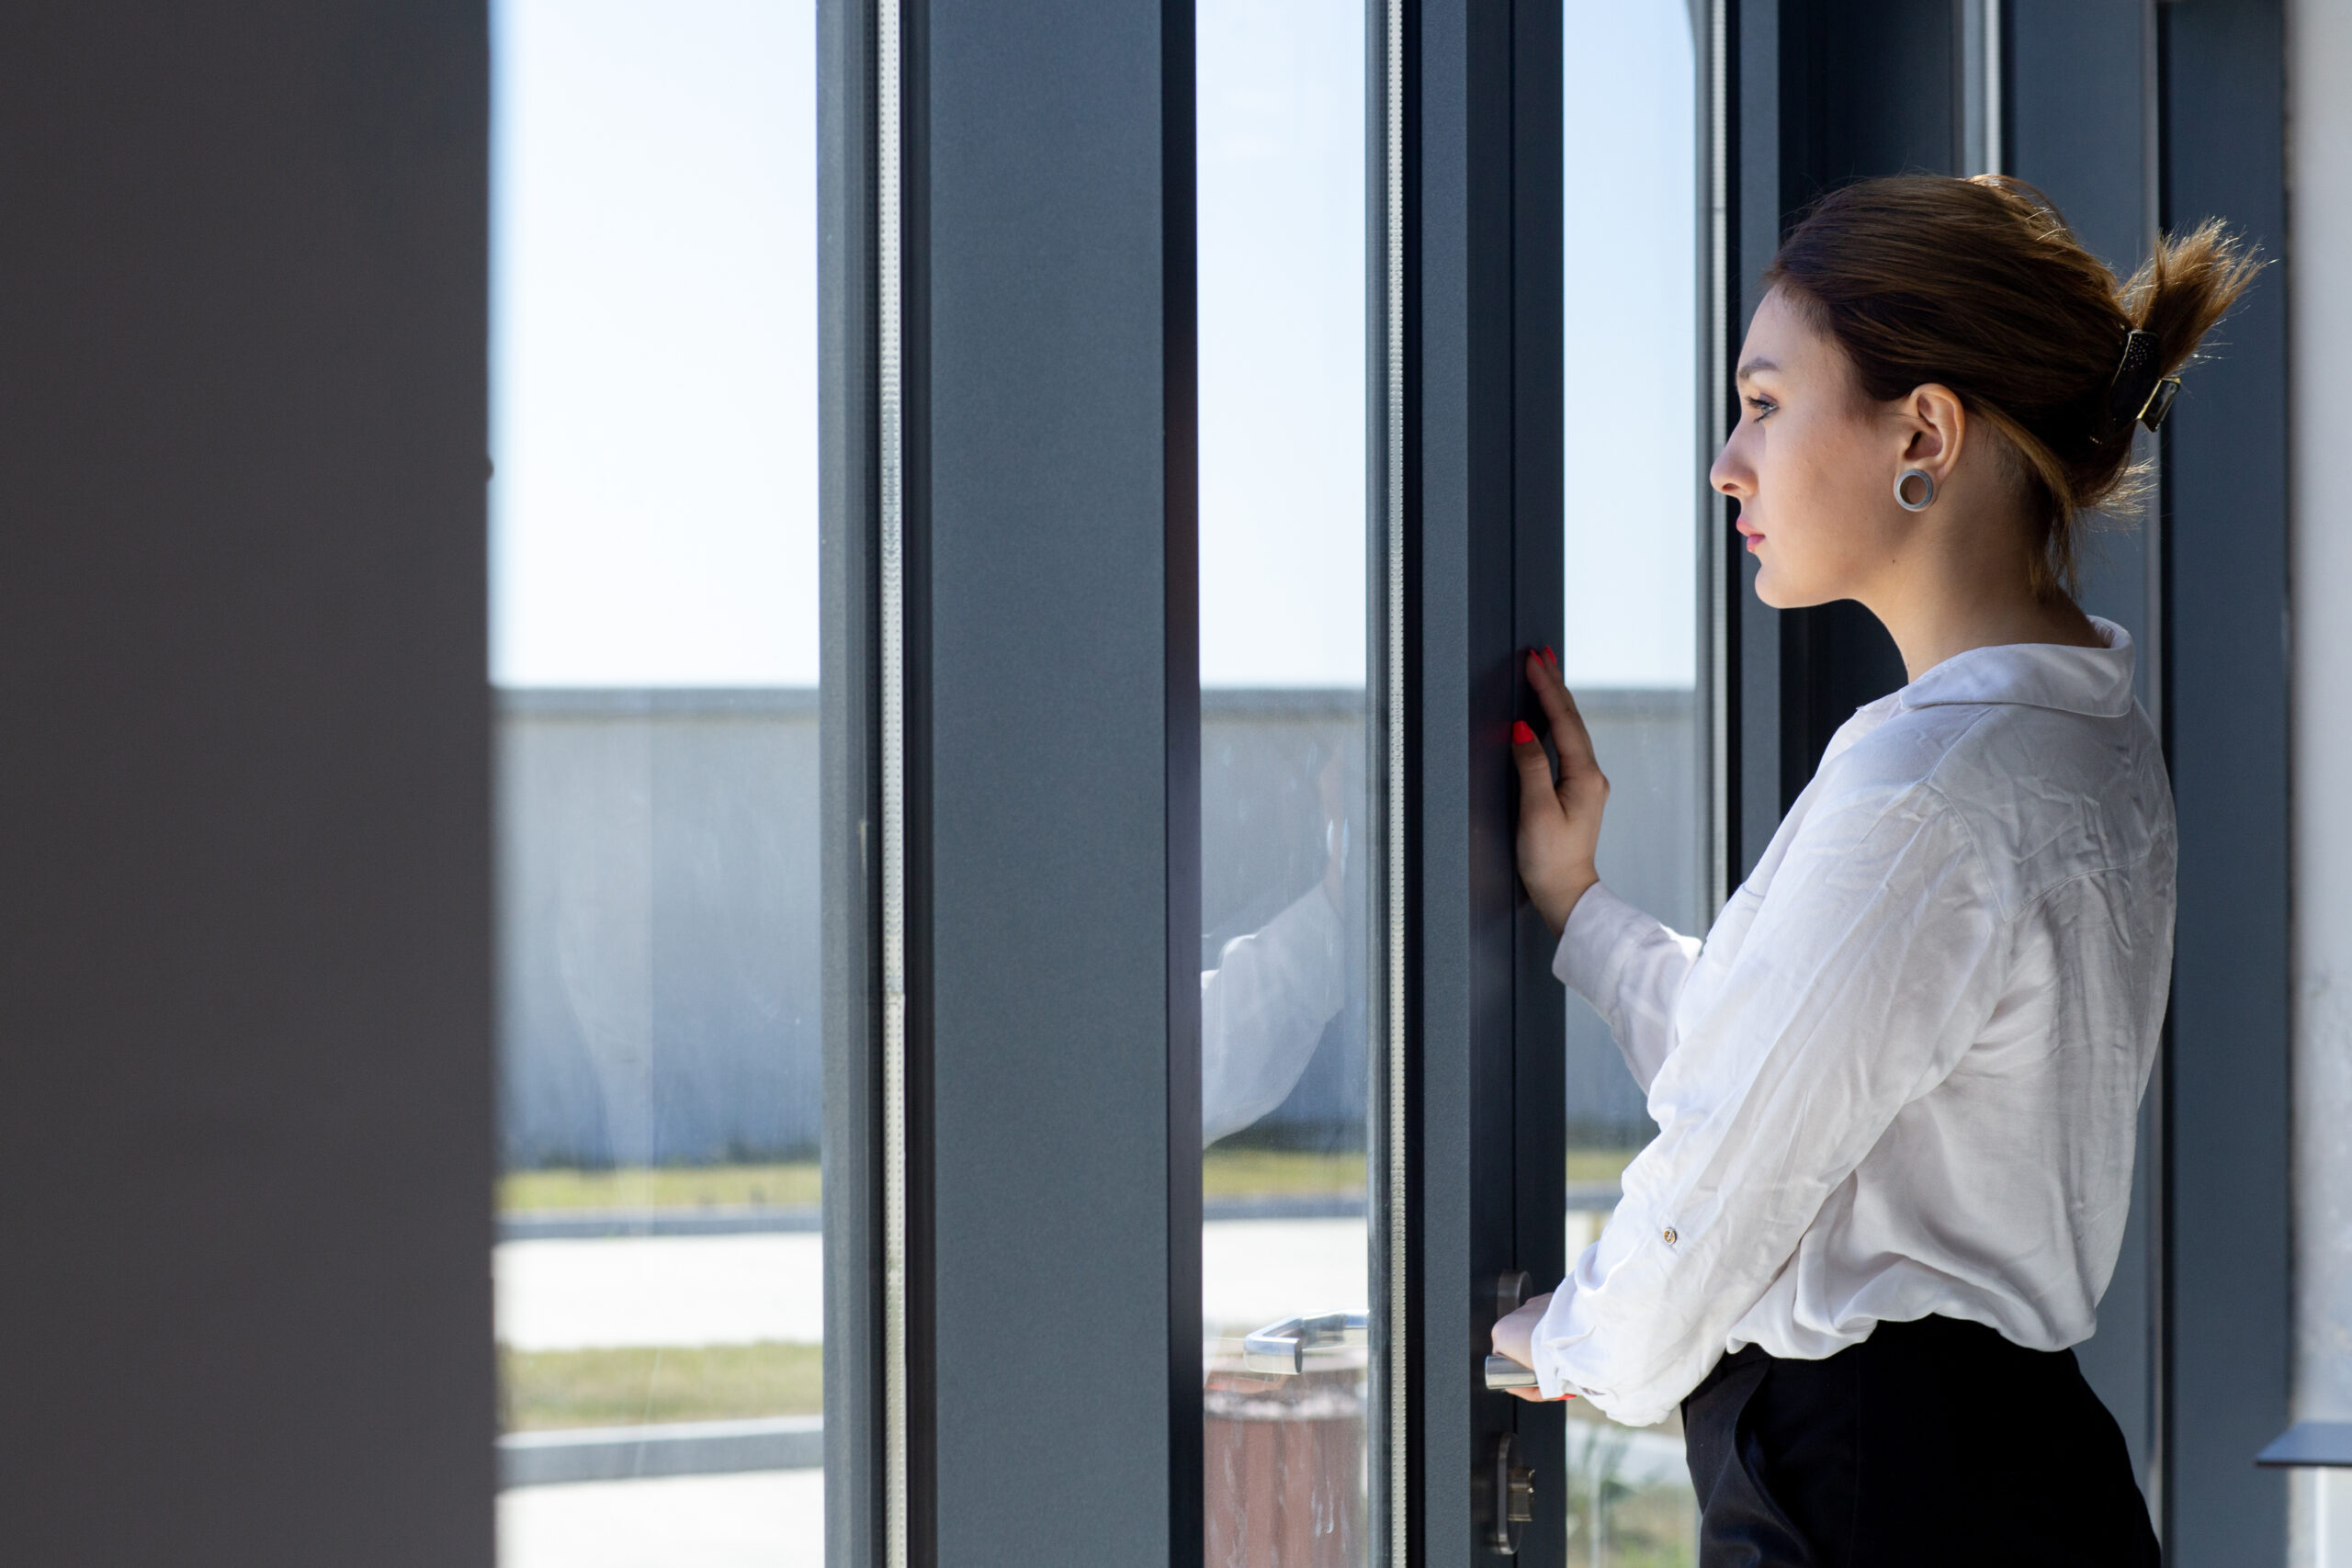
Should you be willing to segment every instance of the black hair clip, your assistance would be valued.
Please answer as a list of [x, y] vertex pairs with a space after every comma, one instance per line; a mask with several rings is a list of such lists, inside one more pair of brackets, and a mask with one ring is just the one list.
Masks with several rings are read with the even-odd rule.
[[2110, 390], [2110, 420], [2116, 424], [2142, 423], [2152, 432], [2158, 430], [2181, 386], [2180, 378], [2161, 376], [2155, 333], [2135, 328], [2130, 332]]

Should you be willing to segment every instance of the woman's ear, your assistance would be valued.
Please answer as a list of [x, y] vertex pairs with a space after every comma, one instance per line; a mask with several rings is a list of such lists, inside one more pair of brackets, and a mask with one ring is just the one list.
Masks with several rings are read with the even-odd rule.
[[1906, 466], [1927, 469], [1940, 483], [1957, 463], [1966, 434], [1967, 414], [1958, 396], [1942, 384], [1931, 383], [1919, 386], [1903, 401], [1902, 410], [1904, 426], [1907, 434], [1902, 459]]

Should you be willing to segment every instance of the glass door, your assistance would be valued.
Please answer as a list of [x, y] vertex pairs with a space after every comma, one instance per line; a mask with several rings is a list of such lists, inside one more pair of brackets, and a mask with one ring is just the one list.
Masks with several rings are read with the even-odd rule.
[[1366, 605], [1385, 602], [1385, 553], [1367, 509], [1368, 48], [1362, 0], [1317, 0], [1277, 6], [1204, 0], [1197, 11], [1202, 846], [1203, 1283], [1205, 1560], [1223, 1568], [1340, 1568], [1374, 1560], [1385, 1427], [1372, 1359], [1389, 1331], [1374, 1226], [1385, 1226], [1383, 946], [1375, 930], [1385, 839], [1372, 809], [1385, 756], [1378, 717], [1379, 626]]
[[814, 0], [497, 0], [494, 18], [492, 641], [496, 736], [501, 1165], [494, 1269], [502, 1386], [500, 1560], [504, 1568], [811, 1568], [823, 1562], [818, 640], [816, 25]]
[[[1710, 750], [1704, 695], [1703, 402], [1701, 142], [1703, 9], [1682, 0], [1569, 0], [1564, 14], [1564, 620], [1560, 661], [1612, 787], [1597, 863], [1611, 890], [1679, 931], [1702, 934], [1713, 919]], [[1567, 1403], [1569, 1561], [1585, 1565], [1689, 1563], [1694, 1560], [1695, 1509], [1678, 1427], [1623, 1428], [1577, 1400]], [[1571, 993], [1566, 1034], [1566, 1254], [1571, 1265], [1607, 1223], [1623, 1168], [1657, 1130], [1604, 1021]]]

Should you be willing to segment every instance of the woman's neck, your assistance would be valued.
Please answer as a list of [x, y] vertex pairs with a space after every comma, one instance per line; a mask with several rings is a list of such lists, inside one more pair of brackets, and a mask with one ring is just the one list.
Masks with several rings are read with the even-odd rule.
[[1973, 527], [1956, 518], [1954, 524], [1922, 540], [1912, 559], [1894, 562], [1882, 581], [1860, 597], [1888, 629], [1905, 661], [1907, 680], [1915, 680], [1946, 660], [1977, 648], [2020, 643], [2046, 643], [2079, 647], [2102, 647], [2103, 639], [2086, 614], [2064, 592], [2037, 593], [2031, 585], [2031, 560], [2024, 551], [1985, 550], [1983, 540], [2007, 533], [1985, 518]]

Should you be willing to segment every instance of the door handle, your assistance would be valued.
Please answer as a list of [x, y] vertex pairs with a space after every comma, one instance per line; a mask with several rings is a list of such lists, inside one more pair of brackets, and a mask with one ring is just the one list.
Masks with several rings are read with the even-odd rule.
[[[1484, 1359], [1483, 1372], [1484, 1386], [1490, 1392], [1536, 1386], [1539, 1381], [1532, 1369], [1499, 1353], [1490, 1353]], [[1526, 1270], [1509, 1270], [1497, 1277], [1493, 1288], [1494, 1321], [1498, 1321], [1523, 1305], [1532, 1280]]]
[[1342, 1312], [1289, 1318], [1260, 1329], [1245, 1337], [1243, 1344], [1244, 1371], [1261, 1374], [1295, 1375], [1323, 1365], [1351, 1361], [1351, 1352], [1369, 1344], [1369, 1318], [1365, 1312]]
[[1499, 1353], [1491, 1353], [1486, 1357], [1483, 1369], [1484, 1385], [1488, 1391], [1507, 1391], [1511, 1389], [1538, 1386], [1539, 1379], [1532, 1369]]

